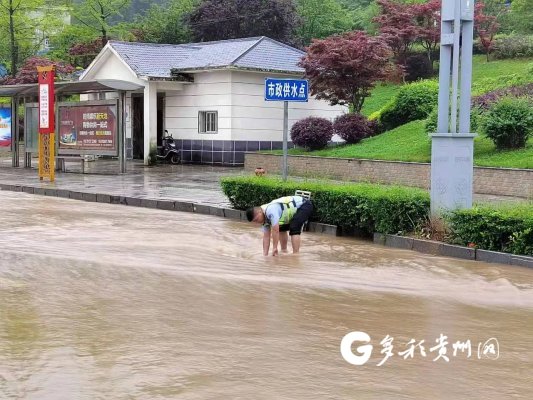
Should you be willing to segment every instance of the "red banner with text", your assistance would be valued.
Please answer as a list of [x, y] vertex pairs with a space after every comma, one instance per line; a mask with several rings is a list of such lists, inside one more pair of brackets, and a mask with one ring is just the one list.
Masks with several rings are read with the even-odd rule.
[[54, 65], [47, 67], [38, 67], [39, 100], [39, 134], [46, 134], [55, 132], [55, 115], [54, 111], [55, 103], [55, 91], [54, 89], [55, 73]]

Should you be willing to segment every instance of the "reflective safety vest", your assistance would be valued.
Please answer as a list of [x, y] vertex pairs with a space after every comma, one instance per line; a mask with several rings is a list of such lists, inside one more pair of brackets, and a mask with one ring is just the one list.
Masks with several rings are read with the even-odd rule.
[[297, 212], [296, 202], [293, 196], [287, 196], [274, 200], [267, 204], [261, 206], [262, 211], [265, 215], [265, 222], [267, 225], [271, 225], [271, 221], [267, 218], [266, 213], [266, 208], [273, 204], [278, 204], [282, 211], [282, 214], [279, 221], [279, 226], [289, 224], [291, 220]]

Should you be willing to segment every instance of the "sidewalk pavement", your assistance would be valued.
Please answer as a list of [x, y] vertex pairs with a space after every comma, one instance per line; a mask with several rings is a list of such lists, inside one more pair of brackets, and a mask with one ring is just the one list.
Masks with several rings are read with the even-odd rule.
[[229, 203], [221, 190], [219, 182], [220, 178], [224, 176], [244, 174], [243, 170], [239, 168], [218, 167], [199, 165], [160, 165], [153, 167], [145, 167], [141, 164], [132, 164], [128, 163], [128, 173], [120, 175], [66, 173], [56, 172], [55, 182], [51, 183], [46, 180], [40, 182], [36, 169], [17, 168], [5, 167], [0, 168], [0, 184], [41, 189], [52, 189], [76, 192], [143, 199], [193, 202], [199, 204], [227, 207]]

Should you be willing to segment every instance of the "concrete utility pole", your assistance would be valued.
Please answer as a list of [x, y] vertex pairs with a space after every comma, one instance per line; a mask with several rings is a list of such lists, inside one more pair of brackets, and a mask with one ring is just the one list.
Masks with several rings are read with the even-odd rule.
[[[473, 140], [476, 135], [470, 132], [470, 106], [471, 98], [474, 0], [443, 0], [441, 12], [441, 35], [439, 81], [438, 118], [437, 133], [432, 134], [431, 175], [431, 212], [432, 216], [439, 215], [442, 211], [460, 208], [468, 208], [472, 207], [473, 181]], [[450, 102], [450, 86], [451, 88], [451, 105]], [[459, 113], [459, 124], [456, 123]]]

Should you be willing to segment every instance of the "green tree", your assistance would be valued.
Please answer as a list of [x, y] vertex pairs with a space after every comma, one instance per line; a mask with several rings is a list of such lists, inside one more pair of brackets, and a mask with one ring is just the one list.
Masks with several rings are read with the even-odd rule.
[[0, 57], [10, 68], [10, 74], [14, 78], [22, 61], [35, 53], [41, 48], [44, 41], [52, 31], [60, 29], [64, 24], [63, 20], [67, 15], [67, 1], [63, 0], [0, 0]]
[[511, 24], [515, 31], [522, 33], [529, 34], [533, 34], [533, 0], [513, 0], [511, 6], [511, 11], [509, 15], [509, 19]]
[[146, 42], [175, 44], [191, 42], [191, 33], [185, 19], [199, 4], [199, 0], [169, 0], [165, 5], [153, 4], [144, 16], [138, 16], [135, 26], [133, 30], [138, 39]]
[[121, 11], [130, 5], [130, 0], [86, 0], [75, 5], [73, 14], [78, 22], [98, 32], [103, 44], [105, 45], [109, 38], [109, 33], [112, 28], [112, 20], [113, 18], [121, 15]]
[[347, 9], [336, 0], [297, 0], [297, 10], [302, 20], [301, 25], [297, 31], [297, 34], [305, 45], [309, 44], [313, 38], [324, 38], [331, 35], [348, 31], [352, 28], [353, 22], [351, 11]]

